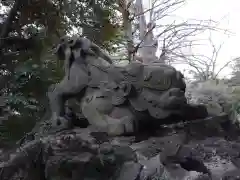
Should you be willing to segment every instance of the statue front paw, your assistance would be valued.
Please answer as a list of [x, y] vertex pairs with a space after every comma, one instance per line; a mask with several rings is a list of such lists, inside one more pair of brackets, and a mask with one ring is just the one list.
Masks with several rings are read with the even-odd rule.
[[108, 135], [118, 136], [121, 135], [129, 134], [134, 132], [134, 123], [132, 119], [133, 118], [131, 118], [127, 116], [123, 117], [119, 119], [112, 119], [112, 117], [108, 124], [107, 131]]
[[56, 117], [52, 117], [51, 120], [53, 126], [56, 127], [69, 127], [69, 120], [68, 120], [65, 118], [61, 116], [54, 116]]
[[124, 127], [124, 131], [126, 134], [131, 133], [133, 133], [135, 130], [134, 126], [134, 122], [132, 118], [127, 116], [126, 116], [122, 118], [121, 121]]

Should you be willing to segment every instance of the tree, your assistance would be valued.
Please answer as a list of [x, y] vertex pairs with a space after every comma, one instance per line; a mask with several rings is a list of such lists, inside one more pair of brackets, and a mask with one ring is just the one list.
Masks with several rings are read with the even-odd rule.
[[[182, 7], [186, 0], [150, 0], [150, 6], [146, 9], [143, 8], [142, 0], [119, 0], [118, 2], [119, 8], [123, 18], [123, 28], [127, 42], [126, 48], [128, 52], [128, 58], [131, 60], [135, 59], [139, 59], [145, 63], [149, 63], [151, 61], [165, 62], [177, 59], [183, 57], [182, 51], [184, 48], [198, 45], [197, 40], [193, 38], [198, 34], [205, 32], [207, 30], [222, 30], [216, 27], [218, 23], [211, 20], [196, 20], [192, 19], [184, 20], [170, 20], [168, 19], [175, 10]], [[156, 51], [161, 48], [161, 53], [159, 57], [156, 57]], [[146, 17], [149, 17], [148, 23]]]
[[232, 70], [232, 74], [231, 74], [232, 76], [229, 81], [229, 85], [230, 84], [234, 86], [239, 86], [240, 84], [240, 58], [238, 57], [233, 59], [233, 63], [231, 64], [232, 66], [231, 65]]
[[92, 41], [97, 44], [101, 47], [110, 51], [111, 51], [109, 43], [112, 45], [111, 41], [115, 41], [116, 35], [119, 29], [118, 18], [116, 14], [116, 2], [113, 0], [104, 0], [100, 1], [92, 0], [65, 0], [60, 3], [62, 11], [71, 27], [71, 29], [69, 29], [69, 33], [71, 33], [70, 31], [74, 30], [75, 34], [82, 35], [88, 37]]
[[[38, 120], [42, 117], [48, 102], [45, 94], [50, 84], [58, 82], [63, 75], [62, 62], [57, 61], [53, 53], [55, 49], [53, 45], [58, 43], [60, 37], [64, 35], [70, 36], [76, 33], [79, 33], [81, 28], [84, 36], [90, 37], [94, 42], [103, 47], [115, 41], [114, 37], [117, 32], [117, 24], [112, 23], [115, 14], [112, 12], [115, 7], [111, 0], [97, 1], [72, 1], [64, 0], [60, 1], [50, 0], [28, 1], [17, 0], [13, 1], [2, 1], [0, 4], [4, 10], [0, 16], [2, 20], [0, 23], [0, 45], [1, 49], [0, 54], [0, 70], [1, 74], [0, 89], [2, 94], [6, 97], [7, 103], [10, 108], [11, 114], [8, 119], [4, 124], [7, 130], [7, 136], [11, 139], [18, 139], [24, 132], [28, 132]], [[77, 32], [73, 31], [77, 29]], [[112, 50], [110, 47], [108, 50]]]
[[[192, 52], [193, 47], [192, 46], [188, 46], [188, 53], [184, 53], [178, 54], [178, 59], [174, 60], [171, 64], [179, 64], [188, 66], [188, 73], [193, 75], [193, 79], [202, 81], [218, 79], [219, 76], [224, 69], [230, 65], [235, 60], [231, 60], [227, 61], [223, 66], [218, 67], [218, 63], [220, 59], [219, 55], [221, 51], [224, 44], [223, 42], [217, 46], [214, 42], [210, 32], [210, 35], [207, 41], [211, 48], [211, 54], [207, 55], [203, 54], [197, 54]], [[206, 46], [205, 42], [202, 46]], [[200, 45], [199, 48], [201, 47]]]

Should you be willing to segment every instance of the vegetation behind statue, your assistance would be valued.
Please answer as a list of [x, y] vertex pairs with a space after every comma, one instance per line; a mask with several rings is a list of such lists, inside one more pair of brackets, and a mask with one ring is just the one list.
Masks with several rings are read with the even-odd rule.
[[147, 125], [150, 127], [159, 127], [155, 125], [168, 124], [181, 120], [188, 120], [206, 117], [207, 113], [203, 107], [198, 114], [199, 108], [188, 105], [185, 95], [185, 84], [183, 75], [173, 67], [163, 64], [154, 63], [147, 65], [135, 62], [132, 62], [125, 67], [117, 67], [112, 63], [111, 59], [103, 50], [86, 38], [80, 37], [75, 39], [62, 39], [57, 49], [57, 54], [60, 59], [64, 60], [65, 68], [65, 75], [61, 82], [55, 85], [55, 89], [51, 92], [48, 92], [52, 114], [51, 122], [56, 125], [61, 125], [65, 126], [70, 123], [65, 117], [65, 102], [71, 98], [77, 98], [80, 102], [80, 108], [83, 115], [88, 121], [90, 125], [100, 131], [106, 132], [110, 135], [119, 135], [137, 132]]

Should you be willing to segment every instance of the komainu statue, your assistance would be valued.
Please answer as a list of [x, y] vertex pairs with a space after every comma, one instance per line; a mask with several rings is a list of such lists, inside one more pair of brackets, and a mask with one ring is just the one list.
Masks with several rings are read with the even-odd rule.
[[100, 131], [106, 132], [110, 135], [119, 135], [137, 132], [141, 128], [141, 124], [147, 125], [151, 124], [155, 126], [166, 123], [170, 123], [174, 120], [183, 120], [187, 118], [186, 115], [189, 109], [193, 115], [194, 111], [190, 110], [185, 97], [185, 84], [183, 75], [174, 68], [168, 65], [154, 63], [149, 65], [144, 65], [140, 63], [133, 62], [124, 67], [116, 67], [109, 56], [95, 44], [86, 38], [81, 37], [74, 39], [62, 39], [57, 49], [56, 53], [59, 59], [65, 61], [65, 76], [60, 83], [56, 84], [51, 92], [48, 92], [52, 114], [52, 122], [58, 124], [64, 124], [68, 121], [64, 118], [65, 112], [65, 104], [68, 99], [73, 98], [77, 98], [80, 102], [80, 106], [82, 114], [88, 121], [90, 125]]

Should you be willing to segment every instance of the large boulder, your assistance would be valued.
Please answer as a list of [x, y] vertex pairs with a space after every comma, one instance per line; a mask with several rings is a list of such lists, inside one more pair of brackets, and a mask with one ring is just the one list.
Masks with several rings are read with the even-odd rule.
[[[203, 119], [193, 122], [181, 123], [161, 128], [155, 135], [141, 134], [134, 136], [127, 136], [111, 137], [104, 133], [96, 131], [94, 127], [82, 128], [76, 128], [69, 130], [64, 130], [50, 131], [37, 137], [33, 140], [27, 141], [14, 151], [12, 150], [1, 155], [0, 160], [0, 180], [16, 180], [20, 179], [25, 180], [57, 180], [75, 180], [79, 179], [104, 180], [133, 180], [176, 179], [181, 180], [190, 179], [194, 180], [205, 179], [237, 178], [239, 175], [240, 161], [239, 157], [240, 147], [240, 140], [236, 138], [239, 132], [231, 126], [227, 126], [228, 120], [224, 115], [219, 117]], [[229, 134], [229, 132], [235, 132], [235, 134]]]

